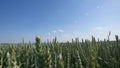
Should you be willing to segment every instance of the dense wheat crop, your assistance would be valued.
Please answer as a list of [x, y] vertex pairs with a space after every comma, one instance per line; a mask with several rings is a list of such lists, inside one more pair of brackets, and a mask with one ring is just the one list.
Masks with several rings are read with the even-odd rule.
[[40, 38], [38, 37], [36, 37], [36, 43], [34, 44], [30, 43], [26, 43], [10, 44], [0, 44], [0, 68], [119, 68], [120, 66], [120, 42], [118, 37], [117, 35], [115, 36], [116, 40], [114, 41], [107, 40], [101, 41], [97, 40], [93, 37], [92, 36], [92, 41], [88, 40], [82, 40], [82, 42], [80, 42], [78, 38], [77, 38], [71, 42], [67, 41], [69, 42], [63, 43], [59, 43], [56, 38], [51, 41], [52, 42], [42, 43], [40, 42]]

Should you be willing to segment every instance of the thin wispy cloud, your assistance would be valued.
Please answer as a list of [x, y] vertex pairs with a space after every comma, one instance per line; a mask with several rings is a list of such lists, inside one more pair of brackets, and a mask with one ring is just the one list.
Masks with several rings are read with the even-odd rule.
[[46, 39], [50, 41], [54, 38], [57, 37], [57, 40], [60, 41], [66, 41], [61, 39], [64, 38], [63, 35], [64, 30], [62, 29], [57, 29], [55, 30], [54, 30], [50, 32], [49, 32], [45, 35], [45, 39], [44, 40]]
[[51, 32], [56, 33], [58, 32], [55, 30]]
[[63, 33], [65, 31], [61, 29], [58, 29], [51, 32], [55, 33], [59, 33], [57, 32]]
[[98, 26], [91, 29], [94, 31], [100, 31], [104, 29], [104, 27]]
[[64, 30], [60, 29], [56, 30], [59, 32], [64, 32]]

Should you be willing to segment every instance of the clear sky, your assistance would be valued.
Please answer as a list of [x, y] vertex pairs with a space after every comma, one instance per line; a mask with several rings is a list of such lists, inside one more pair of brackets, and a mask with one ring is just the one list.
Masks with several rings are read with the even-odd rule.
[[30, 41], [34, 42], [35, 37], [36, 35], [40, 35], [43, 41], [47, 39], [51, 39], [55, 36], [57, 37], [59, 41], [62, 41], [71, 40], [71, 38], [80, 37], [78, 38], [90, 39], [93, 34], [96, 38], [98, 38], [102, 39], [106, 38], [110, 30], [111, 32], [111, 40], [114, 39], [114, 35], [120, 35], [120, 0], [0, 0], [0, 43], [9, 42], [22, 42], [20, 41], [24, 38], [26, 42]]

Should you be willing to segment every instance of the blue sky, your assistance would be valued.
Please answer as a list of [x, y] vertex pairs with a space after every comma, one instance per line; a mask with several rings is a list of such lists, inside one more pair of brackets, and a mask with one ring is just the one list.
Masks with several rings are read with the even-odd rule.
[[45, 41], [47, 39], [51, 39], [55, 37], [56, 36], [60, 42], [61, 41], [71, 40], [71, 38], [80, 37], [78, 38], [90, 39], [93, 34], [96, 38], [100, 38], [101, 40], [105, 38], [107, 38], [108, 32], [111, 31], [111, 40], [115, 39], [114, 38], [114, 35], [120, 35], [120, 30], [119, 32], [120, 26], [120, 0], [0, 0], [0, 43], [7, 42], [21, 42], [22, 38], [24, 38], [26, 42], [30, 41], [34, 42], [34, 39], [36, 35], [40, 35], [42, 39], [42, 41]]

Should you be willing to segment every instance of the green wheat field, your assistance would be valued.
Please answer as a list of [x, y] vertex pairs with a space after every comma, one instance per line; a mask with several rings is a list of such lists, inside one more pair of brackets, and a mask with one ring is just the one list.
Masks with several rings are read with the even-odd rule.
[[99, 39], [95, 39], [95, 37], [92, 37], [92, 40], [82, 40], [82, 42], [80, 42], [78, 38], [74, 39], [72, 39], [72, 42], [69, 42], [61, 43], [57, 41], [57, 38], [55, 38], [51, 41], [49, 41], [45, 43], [41, 43], [40, 37], [36, 37], [35, 39], [36, 41], [35, 45], [34, 43], [24, 43], [24, 40], [23, 43], [11, 44], [0, 44], [0, 68], [120, 68], [120, 41], [118, 35], [116, 35], [115, 38], [117, 40], [113, 41], [110, 41], [108, 36], [108, 39], [104, 39], [104, 41], [100, 41]]

